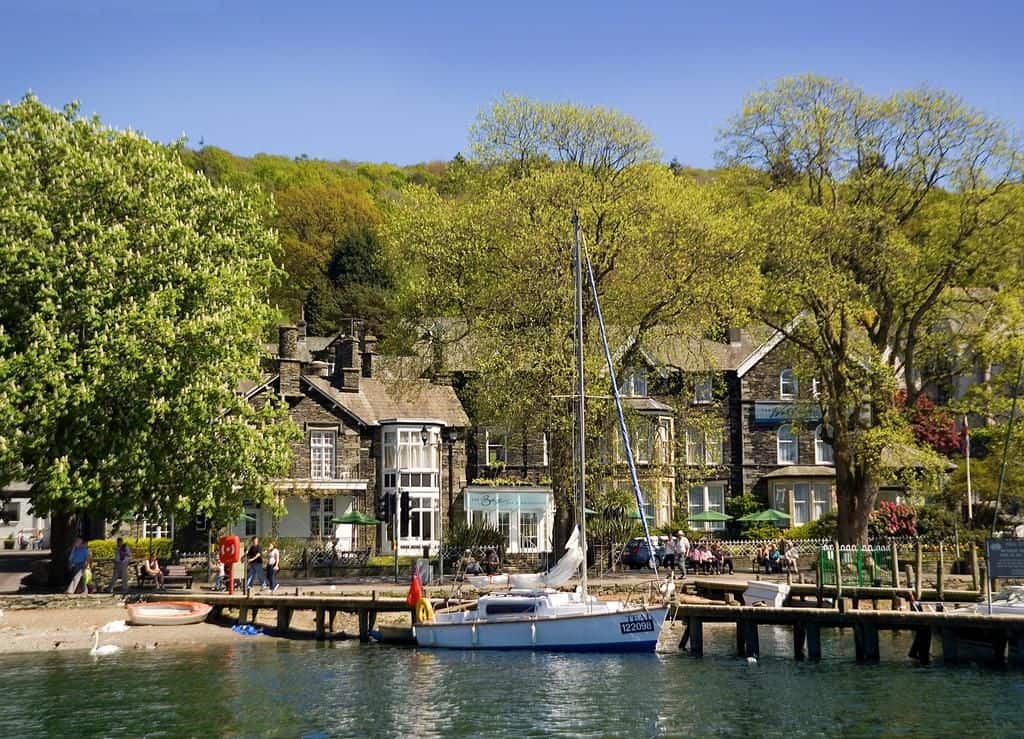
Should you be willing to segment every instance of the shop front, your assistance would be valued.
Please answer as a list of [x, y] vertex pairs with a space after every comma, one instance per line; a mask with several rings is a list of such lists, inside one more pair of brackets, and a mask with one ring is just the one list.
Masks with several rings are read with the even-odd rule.
[[471, 485], [466, 489], [465, 506], [467, 521], [470, 525], [484, 524], [499, 529], [505, 538], [507, 554], [550, 553], [555, 510], [551, 488], [542, 486], [524, 486], [496, 487]]

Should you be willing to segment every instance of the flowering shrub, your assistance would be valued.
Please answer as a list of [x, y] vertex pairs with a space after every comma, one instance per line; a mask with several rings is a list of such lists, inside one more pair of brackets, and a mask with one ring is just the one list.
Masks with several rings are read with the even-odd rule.
[[871, 514], [869, 525], [869, 531], [873, 536], [882, 538], [887, 537], [916, 536], [917, 532], [916, 520], [917, 516], [916, 511], [913, 507], [903, 504], [899, 504], [883, 500], [878, 509]]

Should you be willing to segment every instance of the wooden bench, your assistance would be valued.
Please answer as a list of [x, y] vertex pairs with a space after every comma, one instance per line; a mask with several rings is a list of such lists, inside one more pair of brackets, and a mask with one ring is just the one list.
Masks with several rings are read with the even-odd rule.
[[[179, 586], [187, 589], [191, 589], [193, 582], [193, 578], [188, 572], [186, 565], [163, 565], [160, 570], [164, 573], [164, 587]], [[145, 571], [144, 563], [140, 563], [137, 567], [136, 571], [138, 587], [141, 589], [148, 583], [155, 584], [155, 580], [149, 575]]]

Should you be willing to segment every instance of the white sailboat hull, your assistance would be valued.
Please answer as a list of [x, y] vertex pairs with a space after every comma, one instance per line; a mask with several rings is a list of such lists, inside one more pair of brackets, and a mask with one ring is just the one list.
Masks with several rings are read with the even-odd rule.
[[[418, 646], [427, 648], [599, 652], [654, 652], [667, 615], [667, 607], [641, 608], [626, 608], [617, 603], [595, 603], [589, 607], [582, 603], [557, 605], [550, 610], [540, 606], [534, 613], [517, 616], [490, 616], [473, 612], [452, 614], [453, 618], [445, 620], [445, 614], [439, 614], [437, 622], [415, 624], [414, 635]], [[490, 596], [480, 599], [497, 598], [501, 596]]]

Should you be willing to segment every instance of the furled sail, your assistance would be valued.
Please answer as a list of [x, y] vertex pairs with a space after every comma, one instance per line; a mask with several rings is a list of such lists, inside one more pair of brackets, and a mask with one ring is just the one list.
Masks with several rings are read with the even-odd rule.
[[509, 576], [511, 587], [516, 588], [538, 589], [546, 587], [557, 588], [570, 580], [578, 571], [585, 557], [580, 541], [580, 528], [576, 527], [566, 544], [565, 553], [553, 567], [545, 573], [527, 574], [514, 574]]

